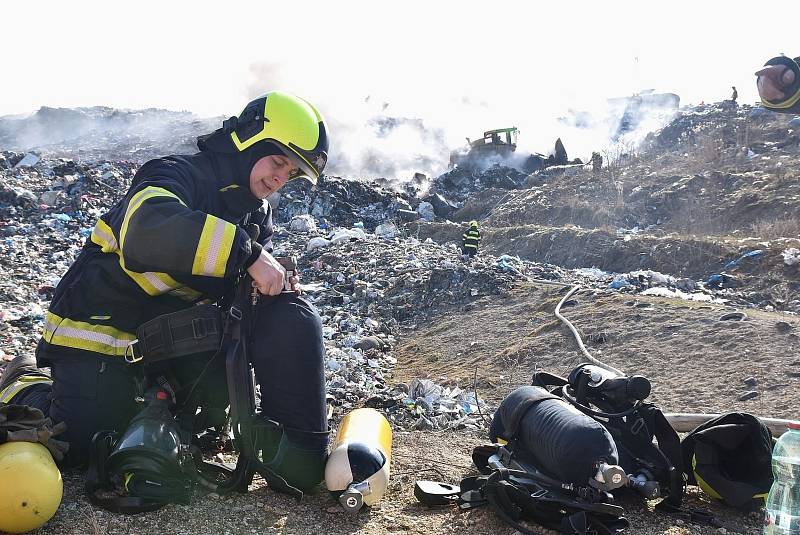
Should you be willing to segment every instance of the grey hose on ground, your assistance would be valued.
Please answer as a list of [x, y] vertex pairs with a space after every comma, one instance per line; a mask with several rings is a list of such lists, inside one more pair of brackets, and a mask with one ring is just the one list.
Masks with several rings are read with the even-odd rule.
[[[600, 361], [591, 355], [585, 346], [577, 330], [571, 322], [559, 312], [564, 303], [576, 292], [582, 287], [579, 285], [574, 285], [561, 300], [556, 307], [554, 313], [556, 317], [570, 329], [582, 353], [588, 360], [594, 364], [620, 376], [625, 376], [624, 372]], [[571, 284], [566, 283], [541, 279], [530, 279], [531, 282], [562, 286], [567, 286]]]
[[[594, 364], [621, 376], [627, 375], [622, 371], [604, 363], [593, 357], [586, 348], [577, 330], [571, 322], [560, 313], [561, 306], [582, 286], [574, 285], [561, 300], [555, 308], [555, 316], [570, 329], [583, 355]], [[721, 415], [719, 414], [666, 413], [665, 417], [677, 432], [689, 432], [698, 426]], [[774, 436], [779, 436], [788, 430], [789, 423], [797, 423], [796, 421], [783, 419], [758, 417], [761, 422], [768, 427]], [[562, 286], [568, 286], [568, 283], [538, 279], [529, 279], [531, 282]]]

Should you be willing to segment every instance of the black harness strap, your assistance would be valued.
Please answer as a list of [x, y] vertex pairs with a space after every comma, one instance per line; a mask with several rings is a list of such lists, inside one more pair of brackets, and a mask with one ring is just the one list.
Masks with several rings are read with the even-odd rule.
[[137, 362], [143, 359], [148, 363], [207, 352], [219, 351], [222, 345], [222, 321], [219, 307], [209, 304], [195, 306], [159, 316], [141, 325], [137, 330], [137, 340], [131, 345], [129, 362]]
[[571, 498], [555, 489], [542, 486], [525, 477], [525, 472], [503, 468], [492, 470], [489, 475], [468, 477], [461, 481], [460, 488], [459, 508], [465, 510], [487, 504], [498, 514], [503, 521], [524, 535], [537, 534], [520, 523], [523, 518], [528, 518], [545, 527], [561, 531], [562, 535], [611, 535], [621, 532], [628, 524], [621, 507], [603, 503], [589, 503], [575, 498]]
[[303, 492], [290, 484], [282, 477], [261, 461], [257, 447], [258, 435], [258, 418], [256, 413], [255, 396], [253, 377], [247, 357], [247, 346], [251, 328], [253, 300], [249, 277], [239, 283], [236, 296], [226, 316], [223, 334], [223, 343], [227, 348], [226, 365], [232, 429], [239, 445], [239, 456], [233, 478], [221, 486], [225, 489], [245, 492], [255, 473], [261, 475], [272, 489], [292, 496], [299, 500], [303, 497]]

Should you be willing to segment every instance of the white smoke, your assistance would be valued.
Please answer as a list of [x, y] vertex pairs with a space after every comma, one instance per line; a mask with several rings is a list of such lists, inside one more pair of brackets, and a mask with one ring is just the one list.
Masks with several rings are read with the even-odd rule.
[[482, 90], [460, 95], [447, 88], [423, 84], [418, 88], [406, 86], [394, 88], [383, 87], [366, 94], [351, 83], [320, 85], [311, 81], [306, 72], [287, 65], [261, 63], [250, 66], [254, 79], [246, 88], [247, 98], [252, 98], [269, 88], [280, 87], [297, 93], [311, 101], [322, 111], [328, 121], [331, 149], [327, 173], [354, 177], [410, 179], [417, 171], [432, 177], [447, 171], [451, 151], [467, 149], [466, 137], [473, 140], [483, 137], [483, 131], [516, 126], [519, 130], [517, 157], [522, 160], [530, 153], [552, 154], [556, 138], [562, 139], [570, 159], [579, 158], [587, 162], [593, 151], [603, 152], [620, 143], [630, 146], [638, 144], [647, 132], [664, 125], [672, 114], [654, 113], [652, 109], [639, 108], [628, 112], [629, 128], [620, 135], [619, 126], [626, 106], [599, 98], [589, 101], [557, 95], [531, 101], [519, 87], [496, 85], [489, 91]]

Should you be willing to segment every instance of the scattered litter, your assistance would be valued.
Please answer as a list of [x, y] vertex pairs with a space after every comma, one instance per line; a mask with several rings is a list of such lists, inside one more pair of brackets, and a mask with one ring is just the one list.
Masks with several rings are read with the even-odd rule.
[[763, 256], [764, 250], [754, 250], [744, 254], [735, 260], [727, 263], [724, 267], [724, 269], [729, 270], [739, 266], [743, 262], [747, 260], [755, 260], [759, 259]]
[[676, 280], [674, 277], [656, 271], [648, 270], [638, 270], [623, 274], [617, 274], [608, 286], [613, 289], [619, 289], [630, 286], [634, 286], [639, 289], [644, 289], [653, 287], [674, 285]]
[[735, 288], [740, 286], [740, 281], [737, 277], [724, 273], [711, 275], [705, 284], [705, 287], [711, 289], [716, 289]]
[[422, 219], [426, 221], [434, 221], [435, 217], [435, 212], [432, 204], [426, 201], [422, 201], [417, 208], [417, 211]]
[[662, 287], [654, 287], [641, 292], [641, 295], [675, 298], [686, 300], [704, 302], [716, 303], [720, 304], [725, 303], [725, 299], [717, 298], [709, 294], [701, 293], [687, 293], [677, 289], [670, 289]]
[[800, 249], [796, 248], [789, 248], [781, 252], [784, 260], [784, 264], [788, 266], [792, 266], [797, 265], [800, 261]]
[[290, 223], [290, 229], [293, 231], [308, 233], [315, 232], [317, 227], [316, 222], [313, 216], [306, 214], [293, 217]]
[[306, 246], [306, 251], [311, 252], [315, 250], [320, 248], [324, 248], [330, 245], [331, 241], [326, 239], [322, 237], [314, 237], [309, 240]]
[[595, 267], [590, 268], [580, 268], [573, 271], [578, 275], [583, 276], [593, 280], [599, 280], [606, 279], [611, 274]]
[[375, 228], [375, 232], [376, 236], [383, 238], [391, 239], [396, 237], [399, 233], [397, 226], [393, 223], [390, 222], [379, 225]]
[[746, 313], [742, 312], [731, 312], [722, 315], [719, 319], [721, 321], [745, 321], [748, 317]]
[[40, 160], [39, 156], [33, 153], [27, 153], [13, 168], [31, 167], [37, 164]]
[[753, 399], [759, 397], [760, 393], [757, 391], [749, 391], [739, 396], [738, 401], [745, 401]]
[[616, 289], [620, 289], [624, 287], [631, 286], [631, 284], [628, 279], [626, 275], [616, 275], [612, 281], [609, 285], [609, 288]]

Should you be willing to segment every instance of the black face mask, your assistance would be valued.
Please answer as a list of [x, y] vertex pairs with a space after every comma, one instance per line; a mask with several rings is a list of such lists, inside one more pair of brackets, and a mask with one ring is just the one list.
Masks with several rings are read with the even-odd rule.
[[235, 169], [234, 181], [239, 185], [246, 188], [249, 192], [250, 184], [250, 173], [257, 162], [263, 157], [283, 154], [279, 149], [269, 142], [260, 142], [242, 152], [231, 156], [232, 162]]
[[201, 150], [212, 158], [219, 178], [224, 184], [234, 183], [240, 187], [236, 188], [226, 189], [223, 195], [224, 201], [234, 212], [243, 214], [258, 209], [262, 204], [262, 200], [254, 196], [250, 190], [250, 174], [254, 165], [263, 157], [284, 154], [271, 143], [262, 141], [254, 145], [243, 152], [239, 153], [220, 152], [208, 146], [201, 146]]

